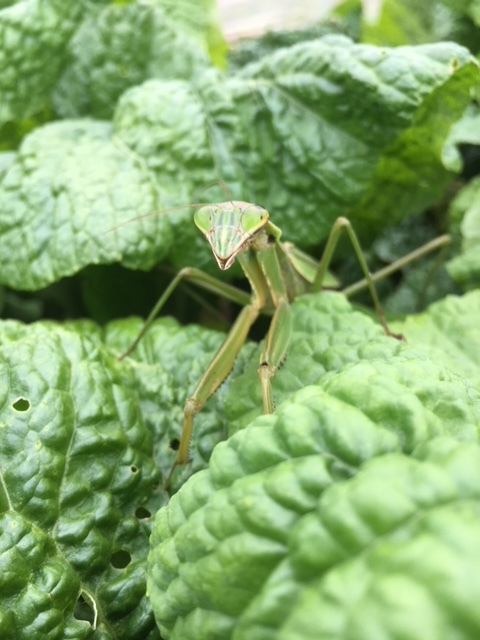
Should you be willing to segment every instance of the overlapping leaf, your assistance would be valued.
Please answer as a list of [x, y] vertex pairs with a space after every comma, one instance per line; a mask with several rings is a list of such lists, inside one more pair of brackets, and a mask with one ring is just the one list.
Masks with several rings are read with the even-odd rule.
[[[180, 434], [182, 402], [200, 376], [223, 336], [194, 327], [186, 331], [169, 320], [155, 324], [135, 357], [118, 364], [113, 355], [126, 348], [139, 329], [139, 322], [123, 321], [111, 325], [106, 336], [115, 353], [105, 351], [99, 328], [92, 323], [72, 323], [67, 326], [2, 324], [3, 394], [0, 441], [2, 484], [2, 598], [10, 605], [0, 617], [1, 631], [9, 637], [61, 637], [142, 638], [153, 631], [151, 612], [145, 598], [145, 568], [150, 516], [163, 500], [155, 486], [171, 465], [170, 439]], [[205, 615], [197, 610], [192, 621], [176, 601], [177, 586], [169, 587], [168, 599], [154, 594], [154, 606], [165, 629], [175, 622], [177, 637], [228, 637], [233, 623], [246, 634], [264, 633], [265, 620], [278, 619], [271, 636], [295, 626], [302, 610], [276, 603], [278, 579], [288, 603], [300, 605], [311, 586], [316, 603], [330, 583], [316, 585], [304, 576], [318, 569], [310, 557], [310, 521], [315, 513], [328, 513], [322, 505], [329, 491], [338, 491], [371, 458], [379, 458], [368, 485], [378, 483], [377, 473], [404, 477], [420, 475], [433, 492], [439, 471], [424, 476], [421, 445], [447, 436], [476, 442], [480, 416], [480, 394], [471, 371], [477, 356], [467, 337], [457, 348], [470, 354], [468, 379], [454, 371], [455, 354], [450, 348], [442, 361], [434, 348], [429, 359], [413, 342], [410, 346], [382, 336], [376, 323], [355, 312], [335, 293], [301, 298], [294, 308], [296, 328], [290, 357], [273, 389], [277, 400], [290, 398], [274, 416], [264, 417], [216, 452], [209, 479], [197, 473], [162, 517], [168, 517], [178, 553], [209, 549], [199, 565], [182, 562], [182, 574], [201, 577], [199, 584], [186, 577], [193, 599], [213, 598]], [[226, 385], [197, 419], [193, 466], [187, 473], [204, 465], [212, 445], [225, 435], [224, 407], [236, 404], [244, 411], [245, 399], [236, 387], [228, 400]], [[437, 324], [459, 332], [467, 317], [472, 323], [479, 296], [473, 294], [462, 301], [449, 303], [432, 313]], [[473, 561], [466, 531], [475, 531], [475, 523], [459, 523], [466, 561]], [[166, 533], [161, 581], [175, 562]], [[368, 558], [364, 566], [355, 545], [349, 551], [350, 562], [377, 576]], [[243, 378], [246, 397], [258, 383], [255, 366]], [[407, 536], [412, 545], [422, 529], [403, 529], [400, 523], [394, 533]], [[240, 551], [244, 562], [234, 571], [228, 559]], [[440, 467], [448, 485], [449, 448]], [[221, 574], [215, 577], [216, 552], [224, 557]], [[208, 512], [208, 537], [199, 521]], [[233, 579], [229, 588], [220, 586], [226, 573]], [[435, 528], [431, 545], [443, 544]], [[88, 621], [79, 620], [80, 609], [89, 611]], [[469, 464], [466, 449], [458, 465]], [[334, 571], [338, 557], [336, 550], [330, 561]], [[375, 522], [366, 523], [379, 539]], [[154, 548], [152, 570], [159, 571]], [[292, 567], [300, 574], [290, 582]], [[456, 509], [455, 487], [450, 507]], [[304, 385], [321, 381], [323, 388]], [[406, 579], [415, 582], [407, 566]], [[238, 365], [249, 357], [249, 347]], [[445, 526], [452, 526], [448, 512]]]
[[166, 217], [152, 217], [132, 227], [130, 235], [120, 237], [114, 227], [135, 215], [156, 210], [158, 202], [158, 188], [152, 176], [141, 163], [120, 144], [111, 137], [111, 127], [107, 122], [80, 120], [55, 123], [38, 129], [27, 138], [14, 161], [7, 168], [2, 179], [2, 213], [0, 224], [3, 246], [9, 248], [8, 256], [15, 255], [14, 263], [4, 252], [0, 263], [1, 281], [19, 289], [35, 289], [78, 271], [87, 265], [125, 259], [124, 254], [137, 255], [137, 260], [132, 262], [126, 257], [126, 263], [138, 268], [138, 254], [142, 253], [142, 266], [151, 266], [162, 257], [162, 244], [144, 246], [145, 238], [151, 236], [162, 238], [163, 254], [171, 241], [170, 228]]
[[461, 239], [461, 252], [450, 261], [447, 266], [452, 277], [465, 289], [477, 287], [480, 280], [480, 209], [478, 203], [478, 196], [480, 192], [480, 179], [476, 177], [460, 191], [452, 203], [450, 211], [452, 223], [459, 231]]
[[[353, 44], [347, 37], [331, 36], [281, 50], [244, 69], [237, 77], [223, 79], [211, 73], [201, 77], [196, 84], [150, 82], [124, 95], [115, 116], [115, 129], [122, 139], [148, 161], [161, 183], [171, 185], [175, 176], [182, 176], [182, 185], [189, 185], [191, 190], [221, 176], [235, 197], [245, 192], [249, 200], [266, 206], [289, 240], [306, 246], [325, 238], [335, 218], [344, 214], [354, 222], [360, 217], [368, 222], [370, 231], [421, 208], [441, 191], [448, 177], [441, 163], [441, 146], [451, 125], [460, 115], [468, 99], [460, 87], [476, 80], [477, 69], [458, 47], [449, 44], [411, 48], [387, 49]], [[158, 164], [154, 150], [170, 151]], [[189, 139], [185, 137], [187, 125], [191, 127]], [[155, 123], [153, 137], [150, 124]], [[418, 189], [420, 174], [422, 187]]]
[[211, 180], [222, 178], [234, 197], [259, 203], [270, 209], [273, 221], [284, 229], [286, 239], [308, 245], [324, 239], [338, 214], [364, 220], [357, 230], [374, 229], [411, 213], [432, 201], [442, 190], [449, 176], [441, 164], [441, 147], [449, 128], [462, 111], [478, 69], [466, 50], [451, 43], [393, 50], [354, 44], [346, 38], [331, 36], [279, 51], [244, 69], [237, 77], [224, 77], [210, 70], [193, 81], [150, 81], [125, 93], [116, 111], [112, 135], [106, 123], [67, 121], [40, 128], [27, 138], [13, 162], [9, 155], [0, 186], [0, 205], [3, 209], [1, 240], [17, 258], [15, 270], [6, 254], [0, 261], [0, 279], [10, 286], [23, 289], [39, 288], [88, 265], [119, 260], [129, 267], [148, 269], [170, 249], [170, 259], [177, 265], [206, 263], [206, 249], [200, 252], [196, 231], [176, 213], [175, 244], [168, 234], [165, 216], [152, 217], [107, 235], [103, 233], [130, 217], [176, 204], [190, 204], [196, 191]]
[[[207, 20], [206, 1], [194, 4], [185, 0], [176, 4], [184, 9], [183, 14], [174, 10], [161, 0], [146, 4], [138, 3], [110, 4], [89, 19], [83, 21], [69, 45], [69, 60], [55, 89], [53, 100], [56, 109], [64, 118], [88, 114], [106, 118], [111, 117], [118, 97], [128, 88], [136, 85], [149, 78], [188, 78], [209, 64], [206, 45], [206, 30], [210, 25]], [[198, 19], [193, 23], [191, 14], [194, 10]], [[185, 29], [187, 21], [190, 28]]]
[[216, 22], [215, 7], [211, 0], [194, 3], [190, 0], [180, 0], [173, 5], [169, 0], [156, 0], [147, 4], [139, 2], [122, 3], [86, 0], [25, 0], [0, 9], [0, 67], [6, 71], [1, 76], [2, 100], [0, 107], [0, 123], [19, 120], [37, 113], [53, 104], [57, 112], [64, 116], [94, 114], [101, 117], [111, 115], [117, 98], [127, 88], [150, 77], [189, 77], [194, 70], [207, 64], [207, 47], [218, 63], [222, 58], [222, 42]]
[[61, 0], [29, 0], [22, 2], [18, 2], [4, 8], [0, 8], [0, 66], [3, 70], [0, 81], [2, 99], [0, 107], [0, 124], [38, 113], [49, 101], [49, 95], [59, 75], [69, 40], [80, 19], [85, 5], [81, 2], [72, 3]]
[[[38, 289], [91, 265], [122, 262], [126, 267], [148, 269], [160, 259], [201, 266], [209, 259], [186, 215], [156, 216], [118, 227], [135, 216], [212, 197], [199, 191], [210, 181], [223, 178], [233, 196], [265, 204], [286, 238], [308, 246], [324, 239], [334, 218], [348, 214], [360, 232], [372, 232], [433, 202], [459, 165], [457, 155], [441, 150], [449, 129], [462, 112], [478, 79], [478, 65], [464, 48], [451, 44], [393, 49], [360, 45], [341, 37], [327, 37], [280, 50], [230, 76], [206, 69], [206, 50], [220, 64], [221, 48], [211, 0], [136, 2], [27, 0], [0, 3], [1, 122], [12, 121], [22, 132], [23, 119], [42, 110], [43, 118], [84, 114], [113, 118], [113, 122], [70, 119], [37, 128], [16, 151], [0, 154], [0, 280], [15, 289]], [[157, 619], [166, 638], [276, 640], [389, 637], [477, 639], [479, 632], [478, 536], [480, 390], [477, 293], [449, 299], [394, 328], [407, 335], [407, 345], [383, 336], [380, 327], [333, 294], [306, 296], [293, 303], [294, 334], [287, 362], [272, 384], [278, 412], [262, 417], [255, 345], [247, 343], [230, 378], [196, 418], [190, 466], [174, 475], [173, 491], [192, 473], [206, 466], [213, 446], [232, 432], [240, 431], [215, 452], [210, 468], [189, 480], [157, 519], [150, 558], [150, 590]], [[161, 485], [174, 457], [171, 446], [181, 431], [183, 403], [205, 370], [224, 335], [169, 320], [157, 321], [135, 354], [121, 363], [116, 358], [135, 338], [141, 322], [124, 319], [103, 329], [88, 321], [28, 326], [11, 322], [0, 325], [0, 637], [18, 640], [78, 638], [155, 640], [159, 635], [145, 591], [148, 542], [154, 512], [166, 501]], [[475, 255], [474, 183], [463, 195], [465, 256]], [[470, 262], [461, 273], [474, 283]], [[459, 9], [471, 14], [472, 1]], [[217, 189], [214, 199], [228, 199]]]
[[155, 630], [150, 607], [145, 598], [145, 564], [152, 514], [163, 502], [162, 492], [155, 491], [160, 476], [152, 455], [152, 435], [145, 424], [136, 394], [136, 386], [129, 367], [121, 366], [95, 341], [54, 325], [25, 326], [5, 322], [1, 327], [2, 354], [0, 363], [2, 383], [0, 446], [0, 599], [0, 636], [13, 639], [42, 638], [145, 638]]
[[[162, 633], [167, 638], [264, 638], [358, 637], [371, 638], [373, 633], [396, 638], [408, 627], [411, 638], [450, 637], [453, 622], [459, 638], [473, 639], [480, 626], [475, 604], [480, 584], [469, 568], [479, 560], [476, 536], [478, 532], [480, 389], [468, 373], [480, 367], [478, 336], [458, 338], [457, 349], [470, 357], [470, 368], [459, 365], [456, 373], [452, 348], [443, 359], [435, 345], [440, 336], [429, 341], [412, 332], [409, 345], [376, 335], [371, 321], [348, 312], [332, 295], [301, 299], [295, 312], [299, 335], [294, 335], [288, 385], [297, 375], [301, 390], [289, 395], [273, 416], [261, 416], [214, 451], [208, 470], [191, 478], [157, 516], [150, 555], [149, 592]], [[447, 333], [474, 321], [478, 295], [434, 307], [430, 322]], [[315, 372], [321, 385], [301, 387]], [[424, 335], [433, 333], [423, 320]], [[281, 389], [282, 370], [275, 391]]]

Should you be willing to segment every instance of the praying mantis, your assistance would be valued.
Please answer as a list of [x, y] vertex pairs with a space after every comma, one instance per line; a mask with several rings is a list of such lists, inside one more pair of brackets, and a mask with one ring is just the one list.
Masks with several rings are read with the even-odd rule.
[[375, 282], [430, 251], [448, 246], [450, 239], [448, 235], [441, 236], [373, 275], [369, 271], [357, 237], [348, 219], [340, 216], [333, 225], [319, 263], [290, 243], [281, 241], [281, 230], [270, 219], [268, 211], [261, 206], [247, 202], [231, 200], [215, 204], [191, 205], [176, 208], [196, 207], [194, 223], [209, 244], [220, 270], [228, 270], [237, 259], [250, 284], [251, 295], [196, 268], [184, 268], [177, 274], [156, 304], [136, 339], [120, 360], [132, 353], [171, 294], [182, 280], [187, 280], [207, 290], [241, 305], [242, 309], [221, 346], [190, 396], [185, 400], [183, 425], [180, 441], [173, 464], [165, 484], [165, 489], [169, 488], [175, 468], [188, 464], [194, 417], [203, 407], [229, 374], [252, 325], [261, 313], [271, 315], [271, 320], [260, 359], [258, 370], [264, 413], [269, 414], [274, 411], [271, 382], [285, 359], [292, 331], [291, 302], [302, 293], [320, 291], [335, 248], [341, 235], [345, 233], [351, 242], [365, 279], [346, 290], [350, 294], [365, 287], [369, 289], [377, 315], [386, 335], [403, 340], [401, 335], [393, 334], [388, 327], [375, 287]]

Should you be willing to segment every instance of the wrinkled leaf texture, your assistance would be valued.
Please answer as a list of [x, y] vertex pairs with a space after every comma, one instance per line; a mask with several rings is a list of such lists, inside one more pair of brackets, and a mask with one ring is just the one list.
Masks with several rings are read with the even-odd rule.
[[[464, 298], [450, 298], [433, 306], [430, 312], [403, 325], [410, 344], [403, 344], [380, 335], [372, 321], [348, 310], [343, 301], [333, 294], [300, 299], [294, 308], [299, 315], [290, 357], [278, 376], [277, 388], [295, 376], [311, 384], [289, 394], [273, 416], [260, 416], [214, 451], [208, 470], [193, 476], [157, 515], [149, 560], [149, 594], [165, 639], [225, 639], [390, 638], [477, 638], [480, 627], [477, 603], [480, 585], [475, 567], [480, 560], [478, 502], [479, 498], [480, 344], [476, 328], [480, 299], [477, 292]], [[317, 325], [321, 317], [326, 321], [322, 332]], [[303, 369], [296, 368], [303, 357]]]
[[[464, 48], [449, 43], [395, 49], [358, 45], [346, 38], [330, 36], [276, 52], [230, 76], [207, 67], [207, 54], [221, 62], [221, 46], [212, 16], [212, 2], [109, 3], [26, 0], [0, 8], [1, 123], [20, 121], [46, 109], [68, 118], [36, 128], [16, 151], [0, 154], [0, 282], [20, 290], [36, 290], [91, 265], [119, 262], [130, 268], [149, 269], [159, 260], [204, 266], [212, 259], [193, 231], [190, 215], [155, 216], [118, 228], [134, 216], [198, 200], [198, 190], [211, 180], [223, 179], [233, 196], [266, 205], [288, 239], [306, 247], [324, 239], [337, 215], [349, 215], [360, 234], [375, 231], [434, 202], [451, 176], [442, 163], [442, 145], [452, 124], [459, 118], [478, 79], [477, 65]], [[195, 475], [158, 516], [150, 559], [150, 589], [157, 619], [166, 638], [279, 638], [400, 636], [404, 623], [413, 637], [451, 637], [450, 619], [458, 621], [458, 637], [478, 637], [478, 582], [472, 568], [478, 561], [476, 501], [478, 488], [478, 297], [451, 298], [400, 328], [410, 340], [406, 346], [384, 337], [376, 323], [351, 309], [341, 296], [323, 294], [299, 299], [293, 306], [295, 327], [289, 359], [273, 384], [278, 414], [260, 417], [255, 345], [245, 345], [233, 374], [197, 419], [191, 465], [176, 477], [175, 489], [194, 471], [205, 467], [213, 445], [235, 430], [240, 432], [216, 451], [209, 471]], [[161, 487], [172, 460], [170, 441], [179, 435], [183, 403], [222, 340], [222, 334], [164, 319], [156, 323], [135, 356], [121, 363], [116, 360], [138, 331], [139, 320], [119, 320], [104, 331], [92, 323], [1, 323], [0, 390], [0, 636], [14, 639], [113, 638], [158, 638], [151, 606], [145, 595], [146, 559], [154, 514], [167, 498]]]
[[[191, 80], [150, 80], [124, 93], [119, 102], [112, 121], [66, 120], [39, 127], [26, 138], [15, 157], [10, 154], [0, 166], [1, 243], [10, 251], [0, 253], [0, 281], [18, 289], [39, 289], [90, 264], [106, 264], [119, 261], [129, 268], [148, 269], [166, 257], [177, 266], [211, 264], [210, 255], [186, 214], [156, 215], [118, 228], [133, 217], [198, 200], [198, 191], [211, 181], [221, 178], [234, 196], [266, 206], [287, 239], [305, 247], [323, 241], [337, 216], [348, 215], [360, 234], [371, 233], [426, 206], [439, 196], [450, 176], [441, 163], [441, 149], [451, 124], [460, 116], [469, 98], [469, 89], [478, 77], [478, 67], [465, 49], [450, 43], [393, 49], [354, 44], [345, 37], [329, 36], [275, 52], [231, 77], [209, 70]], [[9, 257], [12, 252], [16, 257], [14, 265]]]
[[120, 94], [129, 87], [151, 77], [187, 77], [198, 68], [208, 64], [207, 49], [215, 58], [219, 58], [218, 48], [222, 46], [215, 15], [214, 0], [154, 0], [148, 3], [112, 3], [107, 0], [22, 0], [0, 9], [0, 67], [5, 70], [0, 79], [2, 102], [0, 106], [0, 124], [38, 114], [41, 109], [54, 107], [59, 116], [65, 117], [91, 114], [100, 117], [109, 117]]

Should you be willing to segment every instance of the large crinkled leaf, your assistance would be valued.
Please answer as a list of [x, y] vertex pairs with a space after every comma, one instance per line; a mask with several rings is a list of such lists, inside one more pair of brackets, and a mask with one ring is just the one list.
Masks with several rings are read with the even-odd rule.
[[[293, 320], [293, 332], [285, 363], [272, 382], [275, 401], [279, 403], [304, 386], [325, 381], [343, 367], [349, 368], [354, 363], [364, 362], [369, 367], [374, 361], [381, 367], [391, 368], [391, 376], [401, 376], [410, 369], [412, 380], [416, 379], [419, 396], [423, 393], [422, 386], [429, 383], [422, 370], [432, 360], [441, 368], [462, 376], [480, 388], [480, 344], [478, 338], [478, 325], [480, 294], [476, 291], [465, 297], [450, 296], [430, 306], [425, 314], [408, 316], [405, 321], [389, 323], [392, 330], [405, 336], [406, 344], [385, 336], [379, 324], [360, 312], [354, 312], [342, 295], [323, 292], [298, 298], [292, 306]], [[255, 374], [262, 348], [261, 344], [246, 371], [232, 382], [231, 393], [235, 401], [227, 404], [226, 411], [230, 421], [230, 431], [234, 432], [260, 414], [261, 394]], [[458, 393], [468, 406], [468, 394], [463, 396], [453, 379], [448, 392], [446, 386], [443, 393], [453, 397]], [[390, 389], [386, 395], [397, 393]]]
[[1, 329], [0, 375], [2, 380], [0, 423], [0, 592], [1, 596], [0, 637], [9, 639], [118, 638], [145, 638], [155, 630], [151, 610], [145, 596], [145, 563], [152, 515], [164, 500], [162, 493], [154, 491], [160, 475], [153, 459], [153, 436], [145, 424], [137, 395], [141, 391], [128, 365], [119, 363], [98, 342], [52, 324], [26, 326], [3, 322]]
[[[480, 624], [476, 600], [480, 594], [480, 584], [472, 568], [480, 559], [476, 539], [480, 532], [478, 511], [480, 447], [473, 443], [459, 443], [444, 435], [419, 445], [410, 458], [401, 449], [411, 425], [386, 413], [373, 419], [355, 406], [352, 395], [340, 400], [316, 387], [309, 387], [284, 404], [274, 417], [260, 419], [215, 450], [209, 471], [196, 475], [172, 499], [168, 507], [157, 514], [149, 560], [148, 590], [163, 637], [184, 640], [218, 639], [369, 638], [376, 635], [400, 639], [406, 627], [410, 638], [449, 638], [452, 618], [462, 631], [457, 637], [469, 639]], [[371, 394], [381, 384], [359, 377], [355, 391]], [[422, 425], [422, 404], [418, 404], [418, 426]]]
[[[82, 23], [72, 39], [69, 48], [69, 58], [55, 91], [53, 100], [56, 110], [64, 117], [92, 114], [98, 117], [111, 117], [118, 98], [126, 89], [152, 77], [163, 78], [188, 78], [209, 64], [205, 41], [206, 20], [196, 20], [196, 30], [191, 28], [187, 31], [185, 27], [186, 15], [170, 15], [168, 4], [161, 0], [155, 2], [146, 4], [137, 3], [110, 4]], [[203, 11], [207, 2], [197, 3], [197, 15]], [[178, 5], [192, 5], [184, 0]]]
[[[140, 161], [112, 136], [110, 123], [90, 120], [56, 122], [39, 128], [25, 140], [12, 163], [12, 158], [1, 176], [1, 205], [0, 230], [3, 246], [9, 248], [0, 255], [0, 278], [2, 282], [18, 289], [28, 290], [40, 288], [67, 275], [75, 273], [89, 264], [110, 263], [120, 259], [131, 268], [150, 267], [164, 256], [172, 238], [169, 222], [165, 216], [153, 216], [130, 228], [131, 233], [127, 236], [111, 229], [137, 214], [148, 213], [158, 208], [158, 188], [152, 175]], [[149, 236], [157, 237], [155, 246], [145, 240]], [[139, 251], [143, 257], [139, 263]]]
[[[444, 121], [445, 112], [433, 103], [439, 98], [454, 107], [447, 95], [452, 96], [455, 91], [450, 83], [457, 84], [452, 69], [463, 65], [460, 50], [431, 45], [391, 49], [354, 44], [344, 38], [331, 36], [318, 41], [309, 51], [309, 43], [283, 51], [245, 70], [245, 76], [258, 80], [260, 96], [271, 106], [273, 126], [294, 164], [309, 161], [310, 171], [324, 187], [318, 194], [318, 184], [315, 200], [331, 223], [339, 214], [354, 218], [361, 210], [363, 223], [377, 226], [396, 220], [421, 206], [422, 198], [434, 197], [433, 172], [441, 182], [445, 179], [438, 154], [445, 135], [452, 123]], [[277, 113], [288, 107], [291, 126], [299, 133], [290, 139], [287, 129], [278, 119]], [[417, 201], [409, 200], [407, 184], [413, 184], [420, 174], [425, 178], [425, 190], [415, 192], [414, 197]], [[423, 145], [422, 129], [431, 129], [434, 121], [436, 138]], [[303, 123], [310, 113], [315, 99], [318, 105], [316, 116]], [[476, 76], [478, 72], [471, 67], [466, 73]], [[315, 79], [310, 85], [305, 80], [311, 74]], [[310, 148], [307, 141], [313, 138], [315, 145]], [[383, 204], [389, 199], [389, 211]], [[267, 80], [267, 86], [262, 88], [262, 80]], [[276, 103], [275, 94], [281, 94]]]
[[[141, 326], [140, 320], [126, 320], [110, 324], [104, 337], [114, 351], [104, 349], [100, 327], [91, 322], [70, 322], [63, 328], [53, 322], [29, 326], [13, 322], [0, 323], [0, 376], [4, 382], [0, 416], [0, 580], [0, 599], [9, 609], [0, 608], [0, 636], [11, 639], [124, 638], [143, 640], [157, 638], [151, 608], [145, 597], [145, 572], [152, 515], [167, 498], [161, 487], [175, 456], [169, 442], [180, 435], [183, 403], [223, 339], [222, 334], [193, 326], [185, 329], [168, 318], [156, 323], [133, 357], [119, 363], [115, 356], [129, 345]], [[192, 463], [176, 478], [175, 487], [198, 468], [204, 468], [214, 444], [227, 435], [223, 408], [229, 388], [225, 384], [196, 422], [196, 447], [192, 449]]]
[[49, 103], [49, 96], [61, 70], [64, 55], [70, 38], [81, 17], [84, 3], [65, 0], [25, 0], [0, 9], [0, 73], [0, 124], [36, 113]]
[[[165, 477], [169, 472], [175, 456], [170, 443], [179, 439], [183, 423], [183, 410], [185, 401], [191, 394], [225, 338], [224, 334], [193, 325], [182, 327], [168, 317], [154, 323], [140, 344], [127, 361], [132, 365], [132, 371], [142, 391], [141, 400], [142, 414], [155, 439], [155, 458]], [[195, 432], [190, 452], [191, 462], [175, 478], [173, 489], [177, 488], [193, 473], [205, 467], [215, 444], [227, 437], [228, 425], [225, 414], [230, 384], [229, 378], [209, 401], [195, 420]], [[143, 323], [138, 318], [112, 322], [106, 327], [104, 341], [119, 354], [125, 353], [139, 333]], [[233, 378], [242, 370], [254, 347], [253, 343], [244, 346], [232, 372]], [[161, 377], [154, 374], [160, 371]]]
[[[93, 606], [98, 608], [98, 627], [93, 638], [145, 638], [153, 622], [144, 594], [149, 515], [163, 502], [154, 485], [168, 472], [174, 453], [169, 450], [169, 440], [180, 435], [182, 404], [223, 338], [220, 334], [190, 326], [186, 331], [170, 320], [161, 320], [154, 325], [134, 356], [119, 364], [113, 356], [130, 344], [141, 323], [132, 320], [114, 323], [107, 329], [106, 340], [115, 353], [105, 352], [100, 331], [92, 322], [69, 323], [65, 330], [54, 324], [28, 326], [5, 322], [1, 328], [5, 383], [0, 435], [0, 468], [2, 475], [2, 547], [6, 576], [12, 564], [18, 569], [17, 553], [25, 554], [23, 541], [29, 540], [28, 569], [17, 570], [17, 581], [9, 579], [3, 591], [10, 605], [0, 621], [2, 636], [16, 638], [31, 637], [38, 631], [48, 638], [87, 637], [92, 632]], [[299, 378], [310, 359], [323, 374], [325, 391], [308, 386], [298, 402], [325, 406], [325, 432], [306, 435], [301, 426], [303, 418], [287, 416], [295, 447], [331, 447], [335, 453], [322, 476], [315, 461], [302, 472], [308, 486], [332, 472], [348, 478], [356, 465], [379, 452], [414, 451], [422, 442], [448, 433], [469, 441], [476, 438], [480, 408], [477, 390], [468, 382], [393, 340], [382, 337], [374, 322], [350, 310], [338, 294], [322, 294], [298, 300], [305, 305], [294, 321], [311, 338], [297, 362]], [[213, 444], [226, 435], [224, 409], [230, 402], [225, 385], [196, 419], [192, 465], [176, 481], [204, 465]], [[264, 440], [271, 460], [278, 448], [271, 439], [274, 416], [259, 418], [254, 437], [245, 441], [252, 449], [244, 455], [254, 465], [263, 464]], [[228, 485], [237, 477], [253, 470], [228, 461]], [[308, 352], [327, 334], [324, 364]], [[289, 480], [280, 482], [278, 491], [288, 500], [299, 494]], [[90, 612], [90, 622], [78, 621], [82, 609]], [[252, 348], [247, 347], [237, 367], [241, 369]], [[363, 336], [363, 360], [355, 362]], [[340, 439], [335, 424], [340, 420], [344, 428]], [[267, 545], [261, 545], [266, 558], [272, 555]], [[260, 584], [249, 576], [251, 590]], [[286, 402], [278, 416], [290, 411]], [[83, 606], [73, 609], [80, 596]], [[255, 369], [251, 379], [258, 386]]]
[[473, 291], [462, 297], [450, 296], [430, 306], [427, 312], [417, 315], [408, 316], [404, 321], [392, 323], [392, 330], [401, 332], [409, 343], [415, 346], [437, 363], [446, 365], [450, 369], [469, 379], [473, 384], [480, 388], [480, 345], [478, 329], [478, 320], [480, 316], [480, 291]]
[[207, 181], [221, 177], [234, 195], [266, 206], [289, 240], [306, 246], [325, 238], [335, 218], [343, 214], [355, 222], [361, 216], [370, 231], [418, 210], [440, 195], [449, 177], [441, 162], [441, 148], [451, 125], [460, 116], [469, 98], [469, 87], [476, 82], [479, 69], [466, 50], [450, 43], [392, 49], [355, 44], [345, 37], [329, 36], [275, 52], [230, 78], [206, 73], [193, 84], [180, 82], [166, 83], [151, 81], [123, 95], [114, 118], [115, 130], [125, 143], [145, 158], [163, 186], [172, 190], [176, 178], [192, 192]]
[[[462, 112], [478, 68], [466, 50], [453, 44], [387, 49], [355, 44], [343, 37], [328, 37], [276, 52], [231, 78], [210, 71], [193, 81], [150, 81], [124, 94], [115, 113], [113, 138], [105, 123], [67, 121], [38, 129], [26, 139], [15, 162], [5, 171], [0, 187], [0, 206], [4, 212], [2, 243], [19, 256], [14, 270], [9, 258], [0, 267], [2, 282], [19, 289], [39, 288], [87, 265], [121, 260], [126, 266], [147, 269], [170, 248], [170, 259], [177, 264], [206, 265], [208, 252], [188, 218], [170, 214], [177, 221], [174, 244], [163, 232], [167, 225], [165, 215], [143, 220], [106, 235], [105, 231], [130, 217], [177, 204], [191, 204], [196, 189], [221, 176], [235, 196], [269, 207], [274, 222], [282, 227], [286, 239], [306, 245], [324, 239], [337, 215], [349, 215], [354, 223], [366, 214], [357, 231], [371, 230], [408, 214], [433, 200], [441, 192], [447, 175], [440, 162], [440, 147], [450, 126]], [[22, 219], [21, 233], [12, 226]], [[60, 247], [60, 257], [48, 251]]]
[[[479, 294], [447, 299], [419, 318], [404, 323], [408, 344], [383, 336], [374, 321], [352, 310], [339, 294], [301, 296], [294, 304], [293, 337], [287, 361], [273, 382], [274, 398], [283, 402], [273, 416], [262, 416], [215, 449], [208, 470], [192, 477], [157, 515], [149, 567], [149, 592], [160, 628], [166, 639], [291, 638], [370, 638], [374, 628], [385, 637], [401, 637], [399, 619], [412, 630], [413, 638], [449, 637], [449, 619], [454, 616], [467, 631], [459, 638], [473, 638], [468, 629], [479, 628], [475, 602], [480, 584], [473, 578], [464, 584], [457, 580], [477, 558], [478, 505], [464, 506], [478, 495], [479, 430], [480, 426], [479, 339], [473, 328], [478, 315]], [[247, 372], [233, 382], [227, 407], [230, 414], [237, 412], [248, 424], [255, 401], [261, 406], [255, 360]], [[419, 608], [427, 612], [423, 625], [417, 625]], [[441, 353], [441, 334], [452, 343]], [[469, 445], [458, 445], [452, 440], [469, 441]], [[426, 555], [424, 544], [433, 551]]]
[[[441, 386], [446, 405], [457, 402], [467, 424], [475, 423], [470, 393], [477, 397], [476, 386], [480, 388], [480, 350], [476, 328], [480, 296], [476, 292], [462, 298], [452, 296], [434, 305], [423, 315], [409, 317], [405, 322], [392, 324], [392, 328], [406, 336], [407, 344], [385, 336], [378, 322], [352, 308], [341, 294], [323, 292], [298, 298], [292, 305], [293, 332], [285, 362], [272, 382], [274, 400], [277, 406], [307, 385], [322, 384], [334, 389], [337, 372], [342, 371], [347, 386], [355, 387], [357, 375], [381, 381], [387, 371], [390, 379], [382, 391], [367, 397], [361, 391], [356, 402], [368, 415], [388, 405], [392, 397], [397, 398], [397, 414], [417, 412], [417, 407], [431, 391], [430, 372], [433, 360], [442, 376]], [[143, 412], [157, 442], [163, 442], [155, 455], [162, 472], [168, 472], [173, 457], [167, 443], [180, 436], [185, 401], [202, 376], [224, 338], [223, 334], [194, 326], [180, 327], [169, 318], [154, 323], [131, 357], [135, 362], [134, 371], [142, 387], [150, 391]], [[214, 444], [248, 424], [262, 413], [262, 399], [257, 370], [263, 346], [250, 343], [243, 348], [232, 374], [196, 417], [191, 452], [192, 462], [175, 481], [176, 488], [194, 471], [204, 467]], [[106, 343], [121, 354], [128, 348], [140, 331], [141, 321], [126, 320], [110, 323], [105, 336]], [[439, 421], [447, 422], [451, 419], [444, 414], [432, 418], [424, 426], [432, 435], [438, 433]], [[416, 401], [407, 396], [406, 405], [400, 400], [407, 378]], [[152, 384], [152, 372], [160, 367], [162, 388]]]
[[137, 0], [126, 3], [111, 2], [104, 0], [24, 0], [0, 9], [0, 68], [4, 69], [0, 81], [2, 100], [0, 107], [0, 123], [22, 119], [39, 112], [52, 103], [57, 113], [64, 116], [92, 114], [102, 117], [112, 114], [117, 97], [127, 88], [150, 77], [187, 77], [208, 63], [207, 48], [220, 65], [223, 58], [223, 45], [212, 0], [178, 0], [173, 7], [170, 0], [156, 0], [146, 3]]

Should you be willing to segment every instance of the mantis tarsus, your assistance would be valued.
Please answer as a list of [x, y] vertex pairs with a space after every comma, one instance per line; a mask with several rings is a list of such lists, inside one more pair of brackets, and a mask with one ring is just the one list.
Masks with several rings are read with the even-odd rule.
[[[165, 484], [168, 489], [175, 468], [188, 463], [194, 415], [198, 413], [228, 375], [253, 323], [262, 312], [272, 316], [258, 370], [265, 413], [273, 413], [274, 407], [270, 382], [285, 358], [292, 329], [290, 302], [301, 293], [320, 291], [337, 242], [342, 233], [346, 232], [352, 244], [365, 278], [355, 289], [368, 287], [380, 322], [386, 334], [398, 339], [403, 339], [389, 330], [377, 295], [374, 282], [429, 251], [448, 246], [449, 236], [441, 236], [378, 273], [370, 274], [358, 240], [348, 219], [341, 217], [336, 220], [329, 235], [322, 258], [318, 262], [289, 243], [280, 242], [281, 230], [270, 221], [268, 211], [261, 206], [241, 201], [229, 201], [216, 204], [189, 206], [199, 206], [194, 216], [194, 222], [209, 243], [220, 269], [227, 270], [237, 258], [252, 288], [250, 295], [195, 268], [184, 268], [174, 278], [148, 317], [142, 330], [122, 359], [134, 350], [152, 322], [175, 288], [182, 280], [187, 279], [209, 291], [225, 297], [243, 306], [228, 335], [191, 395], [185, 402], [183, 428], [175, 460]], [[352, 294], [355, 286], [349, 289]]]

